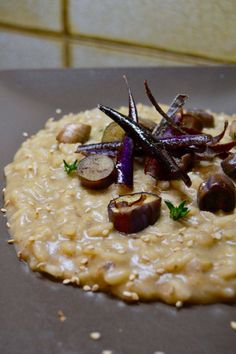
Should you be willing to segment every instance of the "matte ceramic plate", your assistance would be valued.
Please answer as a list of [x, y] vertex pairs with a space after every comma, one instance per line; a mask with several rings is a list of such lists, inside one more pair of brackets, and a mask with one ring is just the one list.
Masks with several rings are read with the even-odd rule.
[[[98, 354], [105, 350], [112, 350], [113, 354], [153, 354], [158, 351], [168, 354], [236, 354], [236, 332], [230, 326], [230, 321], [236, 320], [236, 306], [223, 304], [200, 306], [192, 306], [180, 309], [159, 303], [129, 305], [103, 294], [88, 294], [79, 289], [57, 283], [29, 270], [26, 265], [18, 260], [13, 246], [7, 244], [8, 234], [5, 224], [6, 220], [2, 215], [0, 230], [0, 354]], [[215, 111], [236, 112], [236, 67], [215, 67], [213, 68], [180, 68], [72, 70], [7, 71], [0, 73], [0, 151], [1, 187], [4, 187], [3, 168], [11, 160], [24, 138], [21, 133], [27, 132], [31, 135], [40, 129], [49, 117], [61, 117], [56, 112], [57, 107], [61, 109], [63, 114], [92, 108], [101, 103], [115, 107], [127, 104], [127, 93], [122, 77], [124, 72], [128, 77], [136, 102], [148, 103], [144, 93], [143, 84], [144, 79], [148, 79], [155, 94], [161, 102], [169, 103], [177, 93], [186, 93], [190, 95], [189, 103], [191, 107], [209, 108]], [[101, 339], [97, 341], [91, 339], [89, 334], [94, 331], [101, 332]], [[58, 310], [62, 310], [67, 319], [63, 322], [59, 321]]]

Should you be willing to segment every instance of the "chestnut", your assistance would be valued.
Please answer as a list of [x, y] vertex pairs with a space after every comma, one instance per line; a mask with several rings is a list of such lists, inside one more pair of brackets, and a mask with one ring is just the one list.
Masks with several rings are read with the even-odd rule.
[[232, 122], [229, 129], [229, 133], [230, 137], [234, 140], [236, 140], [236, 120], [232, 121]]
[[114, 228], [119, 231], [125, 233], [135, 233], [140, 231], [147, 227], [147, 226], [152, 225], [156, 222], [160, 214], [161, 199], [157, 194], [149, 193], [142, 192], [140, 193], [127, 194], [111, 200], [108, 206], [108, 212], [109, 220], [114, 223]]
[[65, 125], [62, 130], [58, 133], [56, 138], [59, 143], [66, 143], [71, 144], [78, 143], [82, 143], [86, 142], [89, 138], [89, 137], [91, 130], [91, 126], [86, 124], [80, 123], [71, 123]]
[[229, 212], [235, 209], [235, 187], [232, 181], [226, 176], [222, 174], [215, 174], [210, 176], [207, 180], [201, 183], [198, 190], [197, 199], [198, 205], [200, 210], [203, 210], [211, 212], [215, 212], [219, 210], [224, 210], [222, 211]]
[[186, 110], [184, 114], [189, 116], [193, 116], [199, 119], [204, 127], [208, 127], [209, 128], [214, 127], [214, 116], [206, 111], [201, 109], [191, 109], [187, 110]]
[[221, 166], [225, 174], [232, 178], [232, 179], [236, 179], [236, 153], [230, 153], [228, 157], [221, 162]]

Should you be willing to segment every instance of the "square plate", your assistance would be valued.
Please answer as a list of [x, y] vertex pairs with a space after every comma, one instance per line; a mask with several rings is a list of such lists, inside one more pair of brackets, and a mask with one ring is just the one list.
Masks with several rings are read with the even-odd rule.
[[[107, 349], [113, 350], [113, 354], [154, 354], [157, 350], [169, 354], [235, 354], [236, 334], [230, 326], [230, 321], [236, 320], [236, 306], [223, 304], [199, 306], [190, 306], [179, 310], [173, 307], [160, 303], [142, 303], [135, 305], [129, 305], [103, 294], [88, 294], [79, 289], [57, 283], [29, 270], [26, 265], [18, 260], [13, 246], [7, 244], [8, 234], [5, 224], [6, 218], [0, 217], [0, 277], [1, 281], [0, 300], [0, 353], [7, 354], [94, 354], [98, 354]], [[191, 107], [209, 108], [215, 111], [230, 113], [236, 112], [236, 67], [186, 68], [174, 68], [107, 69], [6, 71], [0, 73], [0, 149], [1, 187], [4, 187], [3, 168], [11, 160], [24, 138], [21, 134], [25, 131], [31, 135], [43, 127], [47, 119], [52, 116], [59, 118], [62, 114], [90, 109], [101, 103], [114, 107], [127, 104], [127, 94], [122, 77], [125, 72], [129, 80], [136, 102], [148, 103], [143, 88], [143, 81], [147, 78], [160, 103], [169, 103], [177, 93], [186, 93], [190, 96], [189, 103]], [[101, 332], [101, 339], [97, 341], [90, 339], [89, 334], [94, 331]], [[62, 310], [66, 317], [66, 322], [59, 321], [58, 310]], [[57, 107], [63, 111], [61, 115], [56, 114]]]

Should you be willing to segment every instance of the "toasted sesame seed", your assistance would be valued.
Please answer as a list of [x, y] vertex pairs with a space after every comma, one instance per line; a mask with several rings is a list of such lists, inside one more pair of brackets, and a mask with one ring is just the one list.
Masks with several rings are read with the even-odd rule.
[[160, 268], [156, 270], [157, 275], [158, 274], [162, 274], [165, 273], [165, 269], [164, 268]]
[[117, 252], [120, 254], [125, 254], [127, 252], [123, 249], [119, 249]]
[[71, 281], [71, 282], [76, 284], [79, 285], [80, 283], [80, 281], [79, 277], [75, 276], [72, 276]]
[[58, 312], [58, 316], [60, 321], [63, 322], [66, 320], [66, 316], [64, 314], [62, 310], [59, 310]]
[[30, 135], [26, 132], [24, 132], [22, 134], [24, 137], [28, 137]]
[[6, 224], [7, 228], [10, 228], [10, 223], [8, 221]]
[[84, 285], [83, 288], [84, 291], [87, 292], [92, 290], [92, 288], [88, 285]]
[[230, 324], [231, 328], [234, 330], [236, 330], [236, 321], [231, 321]]
[[89, 206], [88, 208], [86, 208], [84, 212], [87, 213], [92, 210], [91, 209]]
[[72, 282], [71, 281], [70, 279], [64, 279], [63, 282], [64, 285], [66, 285]]
[[146, 243], [150, 242], [150, 237], [145, 235], [144, 235], [142, 236], [141, 237], [142, 241]]
[[87, 268], [83, 265], [79, 266], [79, 268], [81, 271], [85, 271], [86, 269]]
[[110, 350], [104, 350], [100, 353], [103, 354], [112, 354], [114, 353]]
[[98, 332], [91, 332], [90, 334], [90, 338], [94, 340], [99, 340], [101, 338], [101, 334]]
[[188, 240], [190, 241], [186, 241], [188, 242], [186, 243], [188, 247], [194, 246], [193, 245], [193, 240]]
[[136, 274], [130, 274], [129, 279], [131, 281], [132, 281], [136, 278]]
[[9, 244], [12, 244], [16, 241], [14, 239], [10, 239], [6, 242]]
[[46, 263], [45, 262], [42, 262], [38, 263], [36, 267], [39, 268], [40, 268], [46, 265]]
[[137, 293], [136, 292], [124, 291], [123, 290], [123, 295], [127, 297], [132, 298], [132, 300], [138, 301], [139, 299], [139, 297]]
[[4, 208], [1, 208], [1, 212], [4, 213], [8, 210]]
[[181, 308], [183, 306], [183, 302], [181, 301], [177, 301], [175, 305], [177, 308]]
[[98, 284], [94, 284], [92, 287], [92, 291], [95, 292], [99, 289], [99, 285]]
[[158, 351], [153, 354], [165, 354], [165, 353], [161, 351]]
[[108, 229], [104, 229], [102, 232], [103, 237], [104, 236], [107, 236], [109, 234], [109, 230]]
[[56, 111], [57, 114], [61, 114], [62, 110], [59, 108], [57, 108]]
[[80, 262], [82, 265], [86, 265], [88, 262], [89, 261], [87, 257], [85, 257], [81, 259]]
[[5, 193], [6, 189], [5, 186], [2, 190], [2, 193]]
[[89, 250], [94, 250], [95, 249], [93, 245], [88, 245], [86, 248]]

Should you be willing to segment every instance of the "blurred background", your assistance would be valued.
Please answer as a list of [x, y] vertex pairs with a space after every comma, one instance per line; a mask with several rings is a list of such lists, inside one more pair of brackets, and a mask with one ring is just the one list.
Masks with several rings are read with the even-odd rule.
[[128, 66], [189, 65], [208, 65], [231, 64], [236, 63], [236, 0], [106, 0], [0, 0], [0, 69], [29, 68], [96, 67]]

